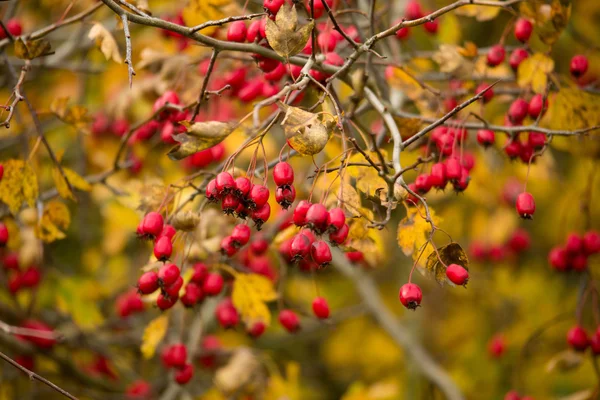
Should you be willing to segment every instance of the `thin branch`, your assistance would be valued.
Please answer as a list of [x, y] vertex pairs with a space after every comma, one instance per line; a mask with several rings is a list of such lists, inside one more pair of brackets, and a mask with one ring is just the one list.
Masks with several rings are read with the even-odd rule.
[[24, 367], [9, 357], [5, 353], [0, 352], [0, 357], [27, 375], [28, 375], [29, 379], [33, 380], [37, 380], [43, 383], [64, 396], [72, 400], [78, 400], [77, 398], [48, 380]]
[[209, 63], [207, 71], [203, 80], [202, 86], [192, 115], [191, 120], [193, 122], [198, 114], [202, 103], [205, 98], [206, 94], [206, 90], [217, 59], [219, 53], [217, 49], [213, 49], [213, 51]]
[[126, 44], [126, 57], [125, 62], [128, 66], [128, 70], [129, 86], [131, 89], [133, 80], [133, 76], [136, 75], [133, 65], [132, 58], [132, 48], [131, 37], [129, 28], [127, 15], [124, 12], [121, 16], [125, 38]]
[[238, 21], [249, 20], [266, 15], [266, 13], [256, 13], [240, 16], [231, 16], [223, 19], [217, 20], [212, 20], [190, 28], [188, 30], [190, 34], [192, 34], [211, 26], [220, 26], [232, 22]]

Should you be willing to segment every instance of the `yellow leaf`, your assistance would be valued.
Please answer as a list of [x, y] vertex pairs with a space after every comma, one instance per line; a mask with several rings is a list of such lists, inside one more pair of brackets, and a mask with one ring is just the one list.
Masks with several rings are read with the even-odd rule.
[[551, 4], [546, 4], [546, 1], [534, 0], [520, 3], [520, 13], [535, 22], [535, 31], [538, 35], [543, 43], [550, 45], [556, 42], [567, 25], [571, 15], [571, 1], [557, 0], [552, 0]]
[[452, 13], [448, 13], [439, 19], [439, 29], [438, 36], [441, 43], [454, 44], [458, 44], [461, 40], [461, 27], [460, 22], [456, 15]]
[[554, 61], [549, 57], [541, 53], [536, 53], [521, 62], [518, 69], [518, 86], [525, 87], [531, 86], [532, 90], [536, 93], [542, 94], [546, 92], [547, 81], [548, 79], [547, 75], [551, 73], [554, 69]]
[[[182, 13], [183, 20], [187, 26], [195, 26], [211, 20], [217, 20], [222, 19], [229, 15], [240, 15], [229, 8], [232, 8], [227, 6], [232, 2], [229, 0], [190, 0], [187, 6], [183, 8]], [[220, 27], [216, 26], [211, 26], [202, 30], [201, 33], [207, 35], [211, 35]]]
[[427, 273], [431, 276], [441, 285], [448, 283], [453, 284], [447, 280], [446, 273], [447, 266], [451, 264], [457, 264], [468, 270], [468, 265], [469, 263], [466, 254], [462, 248], [458, 243], [451, 243], [431, 252], [427, 259], [425, 267]]
[[122, 63], [122, 61], [116, 41], [112, 35], [101, 23], [95, 22], [92, 27], [88, 35], [88, 39], [94, 40], [107, 60], [111, 59], [118, 63]]
[[[422, 247], [427, 241], [431, 232], [431, 225], [420, 215], [424, 215], [424, 211], [421, 207], [420, 213], [413, 207], [408, 212], [406, 217], [399, 222], [397, 233], [397, 241], [404, 254], [408, 256], [413, 255], [414, 260], [418, 257]], [[436, 216], [434, 211], [430, 206], [430, 213], [433, 224], [438, 225], [442, 219]]]
[[499, 14], [501, 8], [496, 6], [494, 7], [490, 6], [474, 5], [465, 5], [465, 6], [458, 8], [455, 13], [458, 15], [470, 17], [475, 17], [479, 21], [485, 21], [493, 19]]
[[[65, 167], [61, 167], [72, 188], [87, 192], [91, 190], [92, 186], [82, 177], [74, 171]], [[69, 188], [66, 181], [59, 171], [58, 167], [54, 167], [52, 174], [55, 185], [60, 196], [66, 199], [76, 200], [73, 194]]]
[[237, 309], [245, 323], [248, 324], [258, 320], [263, 321], [266, 325], [270, 324], [271, 315], [269, 309], [265, 303], [276, 299], [277, 295], [271, 280], [261, 275], [255, 274], [237, 274], [233, 283], [232, 298], [233, 305]]
[[179, 123], [187, 128], [187, 133], [182, 133], [174, 136], [174, 138], [179, 144], [168, 152], [168, 156], [173, 160], [180, 160], [199, 151], [207, 149], [221, 142], [226, 138], [234, 131], [235, 125], [228, 123], [216, 121], [191, 123], [187, 121], [182, 121]]
[[69, 227], [71, 220], [70, 213], [66, 205], [58, 201], [49, 201], [46, 205], [41, 219], [35, 230], [36, 236], [46, 242], [51, 242], [65, 238], [66, 236], [63, 230], [65, 230]]
[[287, 2], [284, 2], [282, 7], [277, 13], [275, 22], [268, 18], [266, 20], [266, 34], [269, 45], [282, 57], [288, 58], [301, 52], [307, 43], [309, 39], [311, 32], [314, 27], [314, 21], [312, 20], [306, 25], [298, 29], [298, 18], [295, 4], [291, 7]]
[[441, 71], [450, 74], [455, 77], [464, 78], [472, 76], [473, 70], [473, 62], [462, 54], [466, 50], [458, 46], [447, 44], [441, 44], [439, 50], [434, 53], [433, 59], [439, 66]]
[[276, 400], [284, 398], [292, 400], [301, 400], [301, 389], [299, 380], [300, 376], [300, 365], [295, 362], [288, 362], [285, 369], [286, 371], [285, 377], [281, 375], [278, 369], [274, 371], [270, 374], [268, 386], [265, 395], [265, 400]]
[[31, 207], [35, 206], [39, 191], [37, 178], [31, 166], [22, 160], [8, 160], [3, 162], [4, 170], [4, 174], [0, 184], [0, 200], [6, 204], [13, 215], [17, 214], [25, 201]]
[[160, 316], [149, 322], [144, 331], [140, 350], [144, 358], [148, 359], [152, 358], [155, 353], [157, 347], [164, 337], [167, 331], [168, 323], [169, 319], [167, 313]]
[[66, 276], [62, 276], [57, 280], [56, 287], [56, 302], [57, 306], [61, 311], [70, 315], [76, 325], [82, 329], [92, 329], [98, 326], [103, 322], [103, 318], [99, 308], [99, 288], [95, 281], [78, 279]]
[[289, 145], [298, 152], [303, 155], [314, 155], [322, 151], [326, 145], [332, 132], [334, 122], [330, 120], [324, 122], [319, 119], [319, 115], [311, 112], [305, 111], [297, 107], [293, 107], [279, 102], [278, 106], [285, 112], [285, 116], [281, 123], [283, 127]]
[[[365, 166], [348, 166], [346, 171], [350, 176], [356, 180], [356, 189], [368, 196], [373, 197], [378, 197], [377, 192], [381, 190], [387, 191], [387, 184], [385, 181], [372, 166], [367, 166], [368, 162], [362, 154], [356, 153], [350, 157], [349, 163], [359, 164], [365, 164]], [[374, 162], [378, 163], [379, 159], [375, 152], [365, 152]], [[384, 160], [387, 156], [386, 151], [382, 149]]]

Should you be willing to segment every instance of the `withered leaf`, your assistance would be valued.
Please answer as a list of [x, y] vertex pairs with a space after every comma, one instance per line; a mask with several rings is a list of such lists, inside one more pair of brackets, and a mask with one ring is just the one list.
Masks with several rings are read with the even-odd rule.
[[199, 215], [191, 211], [183, 211], [174, 215], [172, 219], [171, 223], [176, 230], [180, 230], [185, 232], [189, 232], [194, 230], [198, 224], [200, 220]]
[[450, 244], [443, 246], [432, 252], [428, 257], [425, 267], [426, 273], [434, 278], [440, 285], [444, 285], [446, 283], [453, 285], [446, 277], [446, 268], [451, 264], [457, 264], [468, 270], [468, 266], [469, 262], [465, 252], [458, 243], [450, 243]]
[[173, 136], [179, 144], [168, 152], [168, 156], [173, 160], [180, 160], [197, 152], [211, 147], [221, 142], [232, 133], [235, 128], [234, 124], [216, 121], [202, 122], [198, 122], [192, 124], [188, 121], [179, 122], [186, 127], [187, 132]]
[[554, 372], [567, 372], [573, 370], [577, 368], [582, 364], [583, 360], [581, 353], [576, 352], [572, 350], [568, 349], [560, 352], [553, 356], [547, 363], [545, 368], [547, 373]]
[[15, 52], [15, 56], [21, 59], [31, 60], [38, 57], [46, 55], [50, 53], [51, 47], [50, 42], [45, 39], [41, 39], [29, 41], [24, 41], [20, 38], [15, 40], [14, 48]]
[[289, 106], [279, 102], [278, 104], [281, 109], [286, 112], [285, 116], [282, 122], [286, 138], [291, 147], [303, 155], [313, 155], [318, 153], [323, 150], [329, 139], [331, 132], [331, 128], [328, 124], [333, 124], [333, 122], [324, 123], [320, 120], [318, 115], [301, 109], [296, 107]]
[[122, 63], [122, 60], [117, 43], [113, 36], [102, 24], [96, 22], [93, 26], [88, 35], [88, 39], [94, 40], [107, 60], [111, 59], [118, 63]]
[[277, 14], [275, 22], [267, 18], [266, 21], [266, 34], [269, 45], [281, 56], [288, 58], [301, 52], [308, 42], [311, 32], [314, 27], [314, 21], [311, 20], [308, 24], [298, 29], [298, 18], [295, 5], [291, 7], [285, 2]]

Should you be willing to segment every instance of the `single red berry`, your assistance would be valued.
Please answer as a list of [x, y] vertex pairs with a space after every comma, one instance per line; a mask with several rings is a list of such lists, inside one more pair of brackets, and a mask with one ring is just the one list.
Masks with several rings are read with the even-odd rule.
[[451, 181], [455, 181], [459, 180], [461, 176], [462, 168], [458, 159], [454, 157], [447, 159], [445, 163], [446, 175], [446, 179], [450, 180]]
[[528, 114], [529, 110], [529, 103], [522, 98], [518, 98], [512, 102], [510, 106], [508, 112], [508, 116], [510, 120], [513, 124], [520, 124], [525, 118]]
[[216, 188], [219, 194], [226, 194], [235, 189], [235, 182], [233, 176], [229, 172], [223, 171], [217, 175], [215, 179], [216, 183]]
[[522, 43], [526, 43], [530, 38], [533, 31], [533, 24], [528, 20], [524, 18], [519, 18], [515, 25], [514, 34], [516, 39]]
[[216, 185], [216, 181], [217, 180], [214, 179], [210, 180], [206, 187], [205, 191], [205, 195], [206, 195], [208, 201], [213, 202], [214, 202], [218, 201], [221, 197]]
[[469, 248], [469, 252], [474, 261], [481, 262], [486, 260], [488, 256], [489, 251], [483, 243], [477, 241], [473, 241], [470, 245]]
[[428, 174], [422, 174], [417, 176], [414, 183], [415, 183], [416, 192], [421, 195], [423, 195], [429, 192], [432, 186], [432, 183], [430, 179], [430, 175]]
[[546, 109], [548, 105], [547, 99], [544, 99], [543, 95], [539, 94], [535, 94], [531, 99], [529, 103], [529, 114], [532, 119], [537, 119], [539, 115], [543, 113]]
[[519, 156], [523, 163], [527, 164], [531, 162], [535, 162], [535, 148], [528, 142], [522, 144], [520, 148]]
[[521, 228], [515, 230], [512, 235], [508, 242], [508, 244], [511, 250], [516, 253], [520, 253], [526, 250], [530, 247], [531, 243], [531, 239], [529, 233], [525, 230]]
[[171, 257], [173, 248], [170, 238], [163, 236], [164, 237], [159, 237], [156, 241], [154, 245], [154, 250], [153, 248], [154, 256], [160, 261], [166, 261]]
[[405, 40], [410, 37], [410, 28], [408, 27], [403, 27], [396, 31], [395, 35], [398, 39], [403, 40]]
[[221, 207], [224, 213], [228, 215], [230, 215], [234, 213], [240, 204], [240, 200], [236, 195], [232, 193], [229, 193], [225, 195], [221, 201]]
[[4, 247], [8, 243], [9, 237], [9, 232], [7, 226], [3, 223], [0, 222], [0, 247]]
[[[225, 83], [230, 85], [233, 88], [237, 89], [241, 88], [246, 81], [246, 77], [247, 75], [248, 69], [244, 67], [240, 67], [242, 68], [237, 68], [227, 72], [224, 77]], [[251, 26], [256, 23], [259, 21], [254, 21]], [[254, 42], [254, 39], [247, 41]], [[248, 32], [248, 36], [250, 36], [250, 32]]]
[[253, 254], [256, 255], [261, 255], [265, 253], [268, 249], [269, 245], [269, 243], [266, 239], [262, 238], [258, 238], [260, 239], [255, 239], [251, 244], [251, 249]]
[[[287, 69], [285, 65], [280, 62], [275, 69], [263, 75], [264, 79], [270, 82], [276, 82], [281, 80], [287, 73]], [[272, 85], [264, 85], [263, 96], [270, 97], [275, 94], [279, 92], [280, 89], [276, 86]], [[267, 93], [271, 91], [274, 93]], [[272, 90], [266, 90], [270, 88]]]
[[461, 167], [461, 175], [459, 179], [452, 182], [454, 190], [458, 193], [462, 192], [467, 189], [468, 186], [470, 182], [470, 177], [469, 172], [465, 167]]
[[279, 10], [282, 6], [284, 4], [285, 0], [263, 0], [263, 5], [264, 9], [269, 11], [272, 15], [276, 15]]
[[144, 217], [141, 223], [142, 230], [144, 234], [153, 237], [158, 237], [162, 231], [164, 223], [163, 217], [160, 213], [154, 212], [150, 212]]
[[500, 64], [504, 61], [505, 57], [505, 50], [503, 46], [499, 44], [491, 47], [487, 55], [487, 64], [492, 67], [498, 66]]
[[[313, 18], [316, 19], [320, 18], [324, 13], [325, 11], [325, 6], [323, 5], [323, 1], [327, 1], [326, 2], [330, 9], [333, 8], [334, 1], [332, 0], [314, 0], [314, 11]], [[310, 0], [305, 0], [305, 5], [308, 12], [310, 13], [311, 9], [310, 4]]]
[[446, 270], [446, 275], [449, 280], [453, 283], [457, 285], [466, 285], [469, 278], [469, 274], [467, 270], [463, 267], [457, 264], [449, 264]]
[[334, 34], [329, 29], [318, 34], [317, 38], [317, 42], [322, 52], [329, 52], [334, 51], [338, 43]]
[[265, 203], [264, 205], [258, 208], [257, 208], [251, 212], [251, 217], [255, 223], [256, 225], [257, 230], [260, 230], [263, 224], [269, 219], [271, 212], [270, 204], [269, 203]]
[[249, 226], [244, 224], [239, 224], [234, 227], [231, 236], [235, 244], [239, 247], [246, 245], [249, 241], [251, 234], [251, 230]]
[[346, 217], [344, 212], [340, 207], [335, 207], [328, 211], [328, 214], [326, 226], [329, 231], [337, 231], [342, 228], [346, 221]]
[[128, 385], [125, 392], [128, 400], [139, 400], [144, 399], [151, 398], [152, 389], [150, 384], [146, 381], [140, 379], [140, 380], [135, 381]]
[[117, 313], [121, 318], [125, 318], [134, 313], [142, 312], [144, 309], [144, 304], [141, 298], [137, 292], [133, 289], [120, 295], [116, 300]]
[[310, 254], [311, 248], [311, 242], [310, 237], [301, 232], [295, 235], [291, 243], [290, 249], [291, 261], [298, 261], [306, 258]]
[[422, 293], [421, 288], [417, 285], [412, 283], [408, 283], [403, 285], [400, 289], [399, 296], [400, 301], [405, 307], [409, 309], [414, 310], [419, 306], [422, 300]]
[[583, 251], [583, 247], [584, 245], [582, 237], [580, 236], [576, 233], [570, 233], [567, 237], [565, 245], [565, 250], [566, 250], [568, 254], [575, 255]]
[[157, 273], [153, 271], [148, 271], [141, 275], [138, 281], [138, 285], [137, 285], [139, 293], [144, 294], [149, 294], [155, 292], [159, 287], [159, 277]]
[[260, 208], [266, 204], [267, 204], [270, 194], [269, 189], [262, 185], [254, 185], [251, 189], [249, 194], [250, 202], [250, 209], [256, 209]]
[[456, 98], [454, 97], [447, 97], [443, 100], [443, 104], [445, 112], [447, 113], [453, 110], [458, 106], [458, 102]]
[[570, 347], [577, 351], [584, 351], [588, 347], [589, 343], [588, 335], [584, 329], [580, 326], [576, 325], [569, 330], [567, 334], [567, 342]]
[[516, 208], [518, 213], [522, 218], [527, 219], [531, 219], [535, 211], [535, 203], [534, 198], [531, 194], [527, 192], [523, 192], [517, 197], [516, 204]]
[[112, 124], [111, 129], [112, 133], [119, 137], [120, 137], [124, 136], [129, 130], [129, 126], [130, 128], [129, 122], [125, 119], [116, 119]]
[[266, 329], [266, 325], [265, 323], [261, 321], [256, 321], [258, 322], [255, 322], [248, 328], [247, 333], [251, 336], [255, 338], [259, 337], [264, 333]]
[[183, 286], [184, 282], [182, 277], [180, 275], [173, 284], [163, 288], [164, 294], [171, 298], [179, 298], [179, 294], [180, 290]]
[[587, 57], [583, 55], [576, 55], [571, 59], [570, 66], [570, 71], [572, 75], [576, 78], [583, 76], [586, 72], [588, 68], [589, 63]]
[[550, 252], [548, 256], [548, 260], [552, 268], [553, 268], [559, 271], [566, 271], [569, 267], [569, 262], [566, 250], [561, 247], [554, 247]]
[[161, 293], [160, 293], [157, 298], [156, 303], [158, 308], [163, 311], [169, 309], [175, 305], [178, 299], [177, 297], [171, 297], [165, 294]]
[[583, 239], [583, 243], [584, 251], [586, 255], [591, 255], [600, 252], [600, 234], [596, 231], [589, 231], [584, 234]]
[[311, 244], [310, 250], [311, 256], [313, 261], [318, 264], [320, 268], [326, 267], [332, 260], [332, 256], [331, 251], [329, 245], [325, 241], [319, 240]]
[[591, 349], [594, 355], [596, 355], [600, 354], [600, 333], [597, 329], [596, 332], [592, 335], [591, 336], [589, 342]]
[[221, 275], [217, 273], [209, 273], [206, 277], [203, 283], [202, 290], [206, 295], [211, 296], [216, 296], [222, 291], [224, 283], [223, 279]]
[[[280, 64], [280, 62], [274, 59], [262, 57], [263, 56], [259, 56], [255, 58], [258, 60], [257, 61], [257, 65], [259, 69], [261, 69], [264, 73], [268, 73], [276, 69]], [[261, 93], [262, 91], [262, 84], [261, 86]], [[264, 84], [264, 81], [260, 83]]]
[[477, 131], [477, 139], [478, 143], [486, 148], [494, 144], [495, 140], [495, 135], [494, 131], [487, 129], [481, 129]]
[[329, 234], [329, 238], [330, 242], [334, 245], [342, 245], [346, 240], [348, 236], [349, 232], [349, 228], [348, 224], [344, 224], [337, 232], [332, 232]]
[[319, 203], [316, 203], [311, 205], [306, 214], [306, 220], [309, 227], [314, 230], [320, 233], [324, 232], [326, 230], [327, 224], [328, 213], [327, 209], [324, 205]]
[[178, 384], [183, 385], [187, 384], [191, 379], [193, 376], [194, 370], [193, 365], [188, 363], [189, 364], [185, 364], [182, 368], [178, 369], [174, 376], [175, 380]]
[[329, 306], [326, 300], [322, 297], [317, 297], [313, 300], [312, 305], [312, 309], [315, 316], [320, 319], [326, 319], [330, 316], [330, 311]]
[[501, 334], [495, 334], [490, 340], [488, 344], [488, 352], [491, 357], [496, 358], [500, 358], [504, 353], [506, 349], [505, 337]]
[[446, 173], [446, 167], [444, 163], [436, 163], [432, 165], [430, 176], [430, 179], [432, 186], [443, 190], [446, 186], [447, 182]]
[[505, 395], [504, 400], [521, 400], [521, 398], [518, 392], [514, 391], [510, 391]]
[[176, 230], [175, 229], [172, 225], [166, 224], [165, 224], [159, 236], [159, 238], [162, 237], [166, 237], [172, 240], [176, 234]]
[[7, 254], [3, 257], [2, 262], [4, 269], [9, 270], [19, 270], [19, 264], [18, 253], [12, 252]]
[[412, 20], [421, 18], [424, 16], [423, 11], [421, 7], [421, 5], [418, 0], [410, 0], [406, 3], [405, 8], [405, 16], [408, 20]]
[[545, 134], [540, 132], [529, 132], [528, 135], [528, 145], [533, 149], [539, 149], [543, 148], [546, 143], [546, 139], [547, 139]]
[[238, 197], [243, 198], [247, 196], [250, 192], [252, 185], [251, 181], [246, 177], [239, 177], [235, 179], [235, 188], [234, 192]]
[[437, 19], [432, 20], [434, 21], [426, 21], [424, 25], [425, 31], [431, 34], [435, 34], [438, 32], [439, 26], [439, 20]]
[[274, 181], [277, 186], [281, 186], [292, 185], [294, 181], [294, 171], [290, 164], [286, 162], [278, 162], [273, 169], [273, 177]]
[[208, 274], [208, 270], [207, 265], [201, 262], [198, 262], [193, 265], [193, 274], [191, 278], [191, 281], [196, 283], [200, 285], [203, 283]]
[[313, 204], [306, 200], [301, 200], [294, 209], [293, 214], [293, 221], [295, 225], [300, 226], [305, 226], [307, 223], [306, 216], [309, 209]]
[[192, 281], [186, 285], [184, 294], [181, 298], [181, 302], [187, 307], [191, 307], [198, 303], [203, 299], [204, 295], [200, 286], [200, 285]]
[[510, 55], [509, 59], [509, 63], [511, 67], [515, 73], [517, 71], [519, 66], [522, 61], [529, 57], [529, 54], [526, 49], [522, 48], [516, 48]]
[[10, 34], [14, 37], [21, 36], [22, 32], [22, 25], [20, 21], [15, 18], [14, 18], [7, 20], [6, 25], [5, 25]]
[[514, 159], [520, 155], [521, 151], [522, 145], [518, 137], [514, 137], [514, 138], [509, 139], [509, 143], [504, 147], [504, 150], [506, 154], [510, 159]]
[[280, 204], [283, 209], [286, 210], [292, 205], [294, 201], [296, 196], [296, 192], [294, 186], [279, 186], [276, 190], [276, 200], [278, 204]]
[[167, 287], [173, 284], [180, 276], [180, 269], [174, 264], [166, 264], [159, 268], [158, 274], [159, 282], [162, 287]]
[[300, 329], [300, 320], [296, 313], [288, 309], [283, 309], [279, 314], [278, 319], [280, 323], [288, 332], [293, 333]]
[[483, 103], [487, 103], [493, 99], [494, 95], [494, 91], [490, 84], [484, 83], [482, 83], [477, 86], [475, 92], [477, 95], [483, 92], [482, 97]]
[[224, 300], [218, 304], [215, 310], [215, 314], [218, 322], [224, 328], [231, 328], [235, 326], [239, 321], [239, 315], [237, 311], [229, 298]]
[[[161, 96], [156, 100], [153, 106], [153, 112], [157, 112], [167, 105], [169, 104], [174, 105], [179, 105], [180, 101], [179, 97], [176, 92], [172, 91], [167, 91]], [[167, 120], [173, 115], [175, 114], [175, 110], [164, 110], [159, 113], [158, 118], [161, 121]]]
[[349, 251], [345, 253], [345, 255], [348, 260], [349, 261], [353, 263], [360, 263], [365, 260], [364, 259], [364, 253], [360, 251]]
[[246, 25], [244, 21], [233, 21], [229, 26], [227, 32], [227, 40], [231, 42], [236, 42], [241, 43], [246, 40], [247, 30]]

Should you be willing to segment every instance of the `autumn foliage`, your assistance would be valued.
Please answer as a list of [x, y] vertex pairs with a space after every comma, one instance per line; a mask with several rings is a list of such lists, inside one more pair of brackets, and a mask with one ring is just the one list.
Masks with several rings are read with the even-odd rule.
[[0, 1], [0, 399], [306, 399], [383, 400], [406, 399], [597, 399], [600, 395], [600, 293], [600, 224], [598, 160], [600, 156], [600, 106], [599, 71], [600, 4], [592, 0], [250, 0], [41, 0], [32, 2]]

